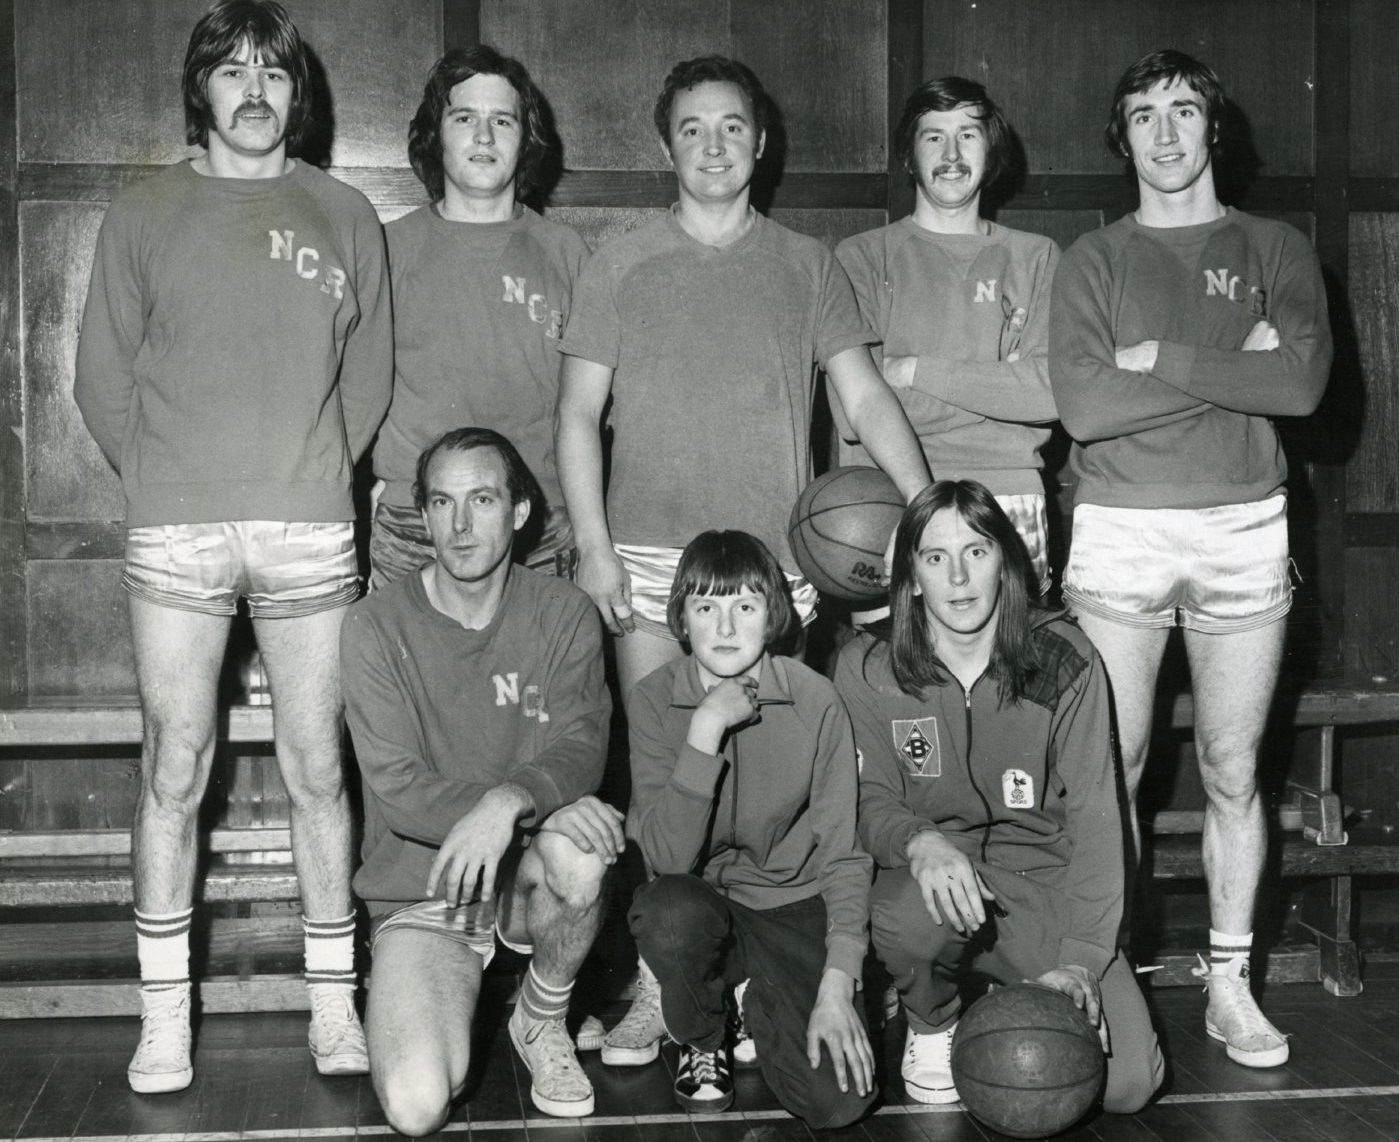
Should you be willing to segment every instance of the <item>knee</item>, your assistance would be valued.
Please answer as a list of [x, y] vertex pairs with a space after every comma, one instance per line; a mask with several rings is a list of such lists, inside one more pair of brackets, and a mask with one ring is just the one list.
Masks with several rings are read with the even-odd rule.
[[540, 832], [530, 844], [536, 848], [542, 864], [544, 881], [549, 890], [569, 910], [584, 911], [592, 907], [600, 898], [609, 867], [597, 854], [583, 851], [570, 838], [558, 833]]
[[1216, 746], [1209, 748], [1200, 748], [1198, 755], [1202, 783], [1210, 802], [1245, 806], [1258, 795], [1256, 756], [1247, 752], [1229, 752], [1226, 747]]
[[815, 1130], [843, 1128], [856, 1122], [867, 1113], [875, 1098], [875, 1091], [861, 1097], [856, 1091], [852, 1082], [848, 1091], [842, 1093], [832, 1079], [829, 1083], [814, 1087], [809, 1093], [804, 1105], [795, 1111], [809, 1128]]
[[319, 748], [307, 748], [279, 743], [277, 749], [280, 770], [289, 799], [295, 808], [307, 808], [336, 802], [345, 794], [342, 760], [339, 748], [328, 743]]
[[375, 1088], [384, 1113], [390, 1125], [399, 1132], [410, 1137], [420, 1137], [438, 1131], [447, 1121], [453, 1092], [443, 1082], [434, 1080], [424, 1075], [397, 1075], [375, 1082]]
[[948, 929], [933, 922], [915, 880], [904, 869], [879, 874], [871, 898], [871, 938], [877, 954], [886, 965], [911, 958], [930, 961], [944, 942]]
[[699, 877], [686, 874], [665, 874], [637, 889], [628, 917], [630, 929], [634, 937], [654, 954], [666, 956], [685, 952], [713, 937], [716, 924], [716, 912], [707, 887]]
[[1103, 1100], [1103, 1108], [1107, 1113], [1122, 1114], [1135, 1114], [1145, 1107], [1163, 1083], [1165, 1067], [1159, 1044], [1153, 1042], [1151, 1050], [1128, 1066], [1121, 1066], [1119, 1060], [1109, 1067], [1108, 1078]]
[[193, 811], [201, 801], [212, 760], [214, 744], [212, 733], [206, 735], [190, 729], [156, 725], [148, 727], [144, 761], [144, 786], [146, 794], [166, 811]]

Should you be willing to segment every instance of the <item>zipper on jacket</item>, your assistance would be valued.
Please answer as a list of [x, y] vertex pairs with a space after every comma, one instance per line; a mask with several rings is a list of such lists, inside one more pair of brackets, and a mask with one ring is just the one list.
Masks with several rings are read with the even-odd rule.
[[981, 843], [981, 859], [984, 864], [987, 860], [987, 851], [992, 823], [992, 809], [989, 801], [976, 780], [972, 763], [973, 737], [973, 727], [971, 705], [972, 691], [985, 675], [984, 671], [972, 684], [971, 688], [964, 689], [964, 706], [966, 737], [965, 764], [969, 783], [982, 803], [986, 817], [983, 827], [983, 835]]

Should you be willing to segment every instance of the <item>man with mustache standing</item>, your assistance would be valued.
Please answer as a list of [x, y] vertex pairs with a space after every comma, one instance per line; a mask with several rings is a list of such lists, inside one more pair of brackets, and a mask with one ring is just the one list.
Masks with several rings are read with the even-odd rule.
[[198, 811], [214, 755], [217, 685], [230, 623], [240, 597], [247, 601], [276, 706], [276, 753], [290, 801], [292, 843], [304, 912], [312, 1052], [323, 1075], [366, 1072], [365, 1037], [355, 1013], [349, 807], [342, 779], [342, 703], [337, 649], [343, 609], [359, 594], [350, 488], [352, 464], [368, 445], [388, 403], [393, 355], [382, 229], [364, 196], [292, 157], [310, 112], [307, 48], [284, 10], [272, 0], [221, 0], [194, 27], [183, 66], [187, 139], [208, 149], [124, 193], [109, 209], [99, 236], [77, 357], [75, 397], [89, 430], [120, 475], [127, 503], [125, 572], [145, 735], [133, 843], [137, 944], [141, 971], [142, 1035], [127, 1074], [133, 1091], [153, 1093], [183, 1089], [192, 1081], [189, 952]]
[[[976, 479], [992, 492], [1026, 544], [1042, 592], [1049, 584], [1046, 512], [1040, 452], [1057, 416], [1048, 380], [1048, 294], [1060, 251], [1048, 237], [1009, 229], [982, 216], [982, 194], [1010, 172], [1014, 137], [1004, 116], [979, 83], [953, 75], [929, 81], [908, 96], [894, 134], [896, 153], [917, 188], [913, 215], [841, 242], [835, 253], [851, 279], [865, 321], [882, 342], [883, 376], [894, 390], [940, 477]], [[870, 463], [864, 449], [855, 443], [837, 398], [831, 402], [842, 434], [842, 463]]]

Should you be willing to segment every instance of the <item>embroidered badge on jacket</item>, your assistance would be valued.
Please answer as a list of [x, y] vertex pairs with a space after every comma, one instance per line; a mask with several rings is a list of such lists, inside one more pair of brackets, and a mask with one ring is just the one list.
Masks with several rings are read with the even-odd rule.
[[1014, 768], [1004, 771], [1001, 780], [1004, 806], [1014, 809], [1031, 809], [1035, 804], [1034, 781], [1032, 776], [1023, 770]]
[[941, 758], [937, 719], [931, 716], [919, 719], [893, 719], [892, 730], [895, 748], [904, 759], [910, 775], [917, 777], [937, 777], [941, 775]]

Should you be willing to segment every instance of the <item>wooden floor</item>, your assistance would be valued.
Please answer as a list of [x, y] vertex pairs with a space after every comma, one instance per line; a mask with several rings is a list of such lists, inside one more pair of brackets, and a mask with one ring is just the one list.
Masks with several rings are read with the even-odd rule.
[[[367, 1079], [317, 1077], [305, 1046], [305, 1014], [211, 1015], [198, 1029], [195, 1083], [180, 1095], [136, 1096], [127, 1089], [124, 1070], [137, 1033], [135, 1021], [111, 1019], [0, 1022], [0, 1138], [151, 1142], [232, 1142], [236, 1140], [333, 1139], [391, 1135]], [[1097, 1116], [1064, 1138], [1145, 1142], [1375, 1142], [1399, 1139], [1399, 972], [1390, 967], [1357, 999], [1335, 999], [1313, 984], [1271, 988], [1264, 1008], [1292, 1039], [1292, 1059], [1285, 1068], [1256, 1072], [1234, 1065], [1202, 1032], [1203, 994], [1194, 988], [1158, 988], [1150, 997], [1172, 1069], [1165, 1095], [1136, 1117]], [[509, 1047], [500, 1010], [483, 1013], [490, 1022], [467, 1095], [444, 1133], [496, 1142], [533, 1138], [554, 1142], [589, 1139], [598, 1142], [778, 1142], [813, 1139], [811, 1132], [777, 1108], [757, 1072], [739, 1072], [737, 1102], [727, 1114], [692, 1118], [675, 1110], [669, 1087], [674, 1048], [651, 1067], [620, 1070], [603, 1067], [595, 1054], [582, 1056], [597, 1091], [597, 1116], [577, 1122], [546, 1118], [529, 1105], [527, 1075]], [[819, 1137], [877, 1142], [977, 1141], [999, 1137], [974, 1123], [959, 1107], [920, 1107], [905, 1100], [897, 1075], [901, 1023], [884, 1035], [885, 1101], [864, 1123]]]

